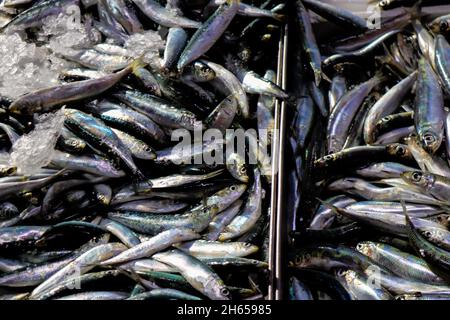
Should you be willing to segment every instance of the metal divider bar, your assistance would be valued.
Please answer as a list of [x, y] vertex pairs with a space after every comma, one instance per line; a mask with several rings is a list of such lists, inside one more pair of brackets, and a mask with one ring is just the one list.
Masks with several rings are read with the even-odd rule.
[[[284, 279], [286, 244], [286, 215], [284, 201], [284, 177], [284, 161], [287, 129], [286, 126], [286, 101], [282, 101], [280, 108], [279, 152], [278, 161], [278, 185], [277, 212], [276, 216], [277, 220], [276, 245], [276, 253], [275, 268], [277, 284], [275, 294], [275, 300], [282, 300], [284, 297], [284, 286], [285, 282]], [[283, 58], [282, 63], [282, 72], [281, 81], [279, 84], [283, 89], [287, 89], [288, 39], [288, 25], [286, 25], [284, 31], [282, 53]]]
[[[281, 284], [280, 277], [277, 268], [280, 264], [280, 254], [278, 246], [278, 240], [279, 220], [278, 216], [279, 212], [279, 191], [280, 157], [281, 135], [284, 135], [281, 130], [282, 109], [284, 109], [284, 102], [282, 103], [277, 99], [275, 106], [274, 119], [274, 132], [272, 144], [272, 151], [271, 155], [272, 159], [271, 201], [270, 207], [269, 250], [269, 282], [268, 299], [273, 300], [277, 299], [277, 291]], [[277, 70], [277, 84], [285, 89], [286, 75], [286, 69], [285, 60], [287, 53], [285, 42], [286, 33], [284, 29], [282, 29], [280, 37]]]

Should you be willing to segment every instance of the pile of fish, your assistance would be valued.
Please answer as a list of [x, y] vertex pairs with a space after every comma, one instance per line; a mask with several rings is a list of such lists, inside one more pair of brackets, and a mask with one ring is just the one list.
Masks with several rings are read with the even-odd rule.
[[[381, 1], [374, 12], [380, 14], [380, 25], [375, 27], [353, 12], [319, 0], [295, 1], [294, 40], [299, 43], [294, 53], [296, 70], [290, 85], [297, 98], [289, 131], [290, 151], [288, 209], [294, 226], [290, 234], [293, 247], [289, 253], [289, 297], [295, 300], [327, 299], [378, 300], [402, 299], [409, 300], [450, 300], [450, 164], [450, 114], [448, 108], [450, 99], [450, 9], [447, 1]], [[439, 5], [434, 10], [443, 16], [427, 16], [428, 5]], [[397, 15], [387, 14], [390, 8], [397, 8]]]
[[[2, 0], [0, 7], [1, 35], [18, 41], [18, 47], [36, 46], [36, 50], [46, 50], [65, 67], [60, 71], [58, 83], [29, 91], [20, 96], [0, 96], [1, 163], [0, 172], [0, 299], [118, 300], [177, 299], [264, 299], [268, 291], [267, 261], [269, 225], [268, 196], [271, 181], [270, 152], [253, 164], [246, 160], [251, 152], [261, 155], [265, 145], [270, 145], [271, 135], [248, 134], [247, 152], [222, 152], [231, 142], [226, 129], [248, 129], [273, 130], [275, 99], [287, 99], [288, 95], [276, 83], [276, 66], [279, 35], [285, 19], [282, 1], [198, 0], [194, 1], [112, 0]], [[45, 32], [43, 24], [54, 26], [67, 11], [80, 13], [67, 21], [78, 26], [62, 31], [65, 41]], [[37, 66], [32, 56], [25, 59], [30, 65], [15, 65], [16, 57], [11, 57], [13, 72]], [[212, 128], [221, 135], [209, 140], [201, 133]], [[88, 36], [82, 41], [75, 42], [81, 27]], [[135, 53], [138, 44], [148, 45], [147, 51]], [[8, 86], [5, 74], [0, 76], [0, 86]], [[156, 38], [164, 44], [162, 49], [152, 42]], [[33, 75], [27, 74], [27, 81], [32, 83]], [[180, 147], [180, 139], [190, 142]], [[5, 41], [0, 46], [11, 45]]]

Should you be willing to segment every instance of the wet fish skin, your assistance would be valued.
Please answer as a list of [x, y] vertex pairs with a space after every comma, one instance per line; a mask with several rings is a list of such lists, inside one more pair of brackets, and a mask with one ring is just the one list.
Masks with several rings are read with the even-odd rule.
[[[340, 219], [336, 215], [335, 211], [328, 207], [322, 204], [318, 207], [310, 224], [309, 227], [310, 230], [321, 230], [326, 229], [332, 225], [334, 221]], [[344, 208], [351, 204], [356, 203], [356, 200], [352, 199], [352, 198], [345, 195], [340, 195], [327, 199], [325, 202], [339, 208]]]
[[303, 1], [296, 1], [296, 10], [297, 22], [300, 28], [301, 43], [308, 57], [308, 62], [310, 66], [313, 73], [316, 85], [319, 86], [323, 76], [321, 68], [321, 56], [314, 33], [312, 27], [308, 12], [302, 2]]
[[129, 34], [138, 33], [143, 31], [143, 27], [136, 15], [130, 8], [125, 0], [107, 0], [105, 1], [107, 8], [120, 24], [126, 29]]
[[114, 128], [111, 128], [112, 130], [122, 142], [130, 151], [135, 158], [145, 160], [153, 160], [156, 158], [156, 154], [152, 147], [147, 144], [141, 140], [129, 134]]
[[254, 226], [261, 215], [262, 195], [263, 189], [261, 185], [261, 175], [258, 169], [256, 167], [254, 170], [254, 183], [252, 187], [249, 192], [249, 196], [240, 214], [233, 219], [232, 221], [219, 236], [219, 241], [223, 241], [231, 239], [237, 237], [246, 233]]
[[72, 109], [66, 109], [65, 112], [66, 117], [65, 122], [65, 126], [75, 134], [85, 139], [90, 144], [97, 148], [101, 149], [112, 156], [117, 161], [121, 161], [127, 170], [137, 177], [143, 180], [143, 175], [137, 167], [132, 158], [132, 155], [130, 151], [118, 138], [113, 131], [99, 120], [80, 111]]
[[450, 95], [450, 75], [449, 71], [450, 65], [450, 45], [447, 41], [443, 35], [437, 35], [435, 41], [436, 42], [435, 47], [436, 52], [435, 56], [436, 62], [435, 60], [436, 70], [443, 85], [443, 88], [447, 96]]
[[183, 108], [174, 105], [158, 97], [136, 91], [127, 90], [125, 91], [113, 94], [113, 96], [134, 110], [142, 113], [160, 125], [172, 128], [184, 128], [190, 130], [194, 130], [196, 124], [199, 123], [195, 114]]
[[407, 171], [414, 171], [414, 168], [399, 163], [391, 162], [381, 162], [379, 163], [375, 163], [366, 167], [356, 170], [356, 173], [366, 178], [398, 178], [403, 173]]
[[329, 100], [330, 111], [332, 111], [340, 99], [347, 91], [346, 79], [343, 75], [338, 74], [332, 78], [331, 86], [329, 92], [328, 96]]
[[210, 222], [208, 227], [208, 231], [204, 237], [208, 240], [213, 241], [217, 240], [220, 234], [239, 212], [240, 209], [243, 203], [242, 200], [238, 200], [231, 205], [231, 206], [220, 213]]
[[349, 292], [355, 300], [392, 300], [393, 298], [391, 294], [387, 290], [382, 287], [377, 288], [376, 286], [372, 286], [368, 277], [362, 273], [359, 273], [353, 270], [349, 269], [340, 269], [335, 273], [338, 279]]
[[154, 258], [158, 261], [165, 263], [179, 270], [179, 271], [188, 282], [196, 289], [211, 299], [216, 300], [230, 300], [230, 292], [216, 273], [201, 261], [178, 250], [171, 250], [171, 251], [155, 254]]
[[210, 83], [222, 92], [225, 86], [227, 96], [228, 94], [234, 94], [238, 102], [238, 106], [239, 114], [244, 118], [249, 118], [250, 114], [249, 105], [246, 93], [242, 86], [242, 85], [238, 78], [231, 72], [222, 66], [213, 62], [205, 60], [199, 60], [204, 63], [214, 71], [216, 75], [216, 79]]
[[110, 243], [96, 246], [84, 253], [61, 269], [60, 269], [45, 281], [35, 288], [31, 293], [29, 299], [33, 299], [38, 296], [43, 294], [49, 289], [62, 280], [71, 278], [77, 275], [81, 275], [93, 269], [96, 264], [118, 254], [126, 249], [126, 246], [120, 243]]
[[357, 86], [345, 94], [339, 101], [330, 115], [327, 126], [328, 148], [328, 152], [331, 153], [341, 151], [344, 145], [350, 125], [356, 113], [367, 96], [373, 89], [376, 86], [382, 82], [384, 78], [376, 76]]
[[22, 96], [17, 99], [9, 106], [9, 110], [14, 113], [21, 114], [45, 113], [52, 110], [56, 106], [75, 101], [98, 95], [103, 92], [109, 89], [124, 77], [132, 72], [136, 68], [142, 66], [142, 62], [138, 59], [129, 66], [119, 72], [96, 79], [80, 81], [39, 90]]
[[165, 213], [176, 212], [186, 208], [188, 204], [180, 201], [167, 199], [168, 200], [155, 200], [151, 199], [147, 200], [139, 200], [127, 202], [116, 206], [113, 208], [118, 211], [134, 211], [150, 213]]
[[186, 44], [188, 39], [188, 35], [186, 31], [182, 28], [174, 28], [169, 28], [169, 32], [168, 34], [166, 43], [166, 47], [164, 51], [164, 56], [163, 60], [161, 64], [164, 69], [169, 70], [175, 65], [179, 58]]
[[209, 17], [205, 23], [197, 30], [187, 44], [178, 61], [177, 66], [178, 70], [181, 70], [191, 62], [199, 58], [211, 48], [225, 31], [237, 13], [239, 6], [239, 0], [227, 0], [224, 4], [219, 7], [213, 15]]
[[427, 283], [444, 285], [445, 281], [432, 272], [424, 261], [413, 255], [405, 253], [394, 247], [384, 244], [369, 241], [359, 242], [356, 248], [360, 252], [366, 255], [385, 267], [393, 273], [406, 278]]
[[95, 158], [90, 157], [86, 156], [75, 156], [68, 153], [59, 152], [58, 150], [55, 150], [54, 156], [50, 163], [61, 169], [78, 170], [102, 176], [113, 178], [119, 178], [124, 176], [126, 174], [121, 170], [117, 169], [111, 162], [105, 159]]
[[440, 146], [443, 139], [444, 131], [444, 121], [445, 115], [443, 105], [443, 94], [440, 86], [438, 77], [434, 72], [430, 64], [422, 57], [419, 61], [419, 71], [414, 112], [415, 127], [424, 149], [431, 153], [435, 153]]
[[415, 81], [417, 76], [417, 72], [414, 72], [389, 90], [387, 93], [370, 108], [365, 120], [364, 127], [364, 138], [365, 142], [369, 144], [375, 142], [375, 127], [376, 123], [384, 117], [392, 113], [398, 106], [402, 100], [405, 96], [411, 89]]
[[164, 231], [151, 238], [150, 240], [140, 243], [114, 257], [108, 260], [101, 262], [101, 265], [107, 265], [123, 263], [132, 260], [149, 257], [156, 253], [165, 249], [176, 243], [187, 241], [200, 238], [199, 234], [190, 229], [178, 228]]
[[141, 243], [139, 239], [132, 230], [118, 223], [108, 219], [104, 218], [100, 221], [100, 226], [104, 228], [110, 232], [118, 238], [124, 244], [129, 248], [139, 245]]
[[150, 291], [139, 294], [129, 298], [126, 300], [203, 300], [196, 296], [189, 294], [179, 290], [167, 288], [163, 288], [161, 289], [154, 289]]
[[171, 28], [171, 27], [190, 28], [200, 28], [201, 23], [192, 20], [185, 17], [179, 16], [176, 14], [160, 5], [157, 1], [151, 0], [133, 0], [133, 1], [145, 15], [156, 22], [160, 25]]
[[138, 112], [121, 108], [122, 109], [101, 110], [99, 116], [107, 125], [111, 126], [130, 134], [146, 142], [160, 143], [161, 144], [167, 141], [166, 135], [160, 127], [149, 118]]
[[230, 95], [220, 102], [218, 106], [212, 111], [204, 121], [209, 128], [216, 129], [220, 130], [221, 132], [225, 132], [231, 125], [236, 115], [238, 105], [237, 100], [234, 95]]
[[307, 8], [315, 12], [328, 20], [336, 23], [344, 27], [353, 28], [359, 29], [363, 31], [368, 29], [368, 22], [364, 19], [345, 9], [328, 3], [315, 0], [301, 0]]
[[214, 257], [218, 258], [239, 257], [244, 257], [252, 254], [258, 251], [260, 249], [258, 247], [250, 243], [238, 242], [223, 242], [215, 241], [197, 240], [182, 243], [175, 246], [179, 249], [195, 257], [207, 257], [211, 258]]

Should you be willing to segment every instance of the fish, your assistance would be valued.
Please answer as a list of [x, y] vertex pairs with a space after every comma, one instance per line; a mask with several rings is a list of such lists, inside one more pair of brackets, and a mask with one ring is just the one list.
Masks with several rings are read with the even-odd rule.
[[178, 15], [160, 5], [157, 1], [151, 0], [132, 0], [136, 5], [146, 16], [154, 21], [160, 25], [167, 27], [193, 28], [194, 29], [200, 28], [201, 23], [182, 16], [178, 16]]
[[187, 44], [180, 56], [177, 65], [178, 70], [181, 70], [193, 61], [199, 58], [211, 48], [228, 27], [237, 13], [239, 6], [239, 0], [226, 0], [224, 4], [220, 5], [218, 9], [205, 21], [201, 27], [199, 27]]
[[190, 284], [196, 289], [211, 299], [216, 300], [230, 300], [230, 292], [223, 282], [223, 280], [210, 268], [199, 260], [179, 250], [172, 250], [154, 255], [154, 259], [167, 264], [177, 269]]
[[419, 59], [419, 70], [414, 111], [415, 127], [422, 145], [427, 152], [434, 153], [439, 148], [442, 142], [444, 133], [444, 119], [445, 117], [443, 105], [443, 95], [442, 90], [439, 84], [439, 80], [428, 61], [423, 58]]
[[14, 113], [21, 114], [44, 113], [53, 110], [56, 106], [98, 95], [103, 92], [109, 89], [139, 66], [142, 66], [143, 63], [138, 59], [129, 66], [121, 71], [101, 78], [94, 79], [75, 82], [64, 85], [60, 85], [43, 89], [23, 95], [17, 99], [9, 106], [9, 110]]

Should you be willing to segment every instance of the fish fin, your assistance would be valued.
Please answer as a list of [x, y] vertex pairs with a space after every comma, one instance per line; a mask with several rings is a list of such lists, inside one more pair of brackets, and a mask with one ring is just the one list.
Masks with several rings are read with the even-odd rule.
[[273, 17], [275, 19], [278, 21], [282, 22], [286, 22], [287, 20], [287, 19], [286, 15], [282, 14], [274, 14]]
[[405, 216], [406, 226], [408, 230], [408, 235], [413, 232], [414, 228], [414, 224], [413, 224], [411, 219], [407, 212], [406, 205], [404, 200], [400, 200], [400, 202], [402, 206], [403, 212]]
[[338, 216], [346, 216], [342, 213], [345, 212], [341, 209], [335, 206], [328, 202], [328, 201], [317, 198], [316, 198], [319, 202], [325, 206], [330, 209]]
[[422, 1], [424, 0], [419, 0], [409, 9], [409, 13], [411, 16], [411, 20], [420, 19], [422, 15], [422, 9], [421, 11]]
[[329, 83], [332, 83], [332, 81], [322, 70], [322, 78]]
[[142, 172], [138, 170], [133, 174], [132, 183], [133, 188], [134, 192], [138, 193], [139, 187], [139, 183], [143, 183], [147, 185], [147, 188], [145, 189], [150, 189], [152, 188], [152, 184], [151, 181], [146, 178]]
[[143, 61], [144, 55], [143, 53], [142, 55], [135, 59], [129, 66], [129, 69], [130, 67], [132, 73], [134, 73], [138, 70], [137, 69], [146, 67], [147, 65], [147, 63]]

